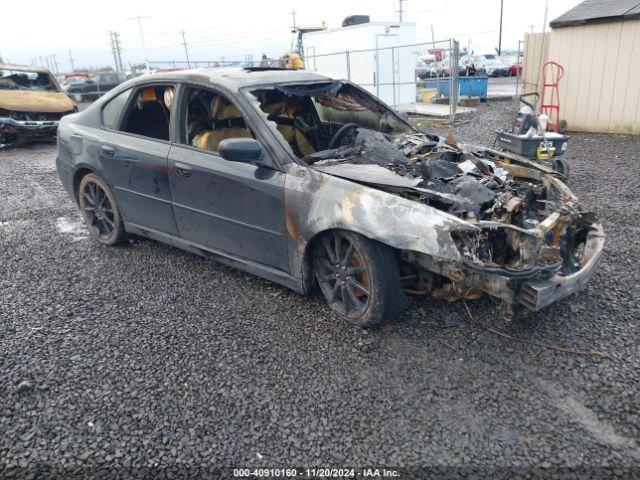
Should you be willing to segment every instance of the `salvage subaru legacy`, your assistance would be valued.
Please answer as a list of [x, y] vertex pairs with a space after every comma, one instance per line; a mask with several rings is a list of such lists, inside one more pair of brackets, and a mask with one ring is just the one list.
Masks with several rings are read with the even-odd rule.
[[351, 83], [308, 72], [258, 69], [217, 69], [164, 73], [137, 78], [114, 89], [83, 112], [64, 117], [59, 125], [57, 167], [62, 182], [79, 207], [90, 233], [102, 244], [114, 245], [134, 233], [229, 264], [307, 294], [318, 287], [336, 314], [358, 326], [372, 326], [399, 316], [407, 304], [407, 292], [465, 299], [486, 293], [500, 300], [504, 316], [534, 312], [581, 289], [592, 275], [603, 251], [604, 233], [593, 214], [581, 211], [576, 198], [553, 169], [512, 154], [458, 143], [454, 140], [420, 132], [370, 93]]

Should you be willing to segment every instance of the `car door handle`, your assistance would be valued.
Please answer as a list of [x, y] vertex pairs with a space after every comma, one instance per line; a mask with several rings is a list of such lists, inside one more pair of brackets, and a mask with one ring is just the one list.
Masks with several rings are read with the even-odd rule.
[[178, 175], [185, 177], [187, 177], [191, 176], [192, 172], [192, 168], [190, 166], [180, 163], [175, 163], [175, 169]]
[[115, 149], [112, 147], [107, 145], [103, 145], [101, 148], [103, 153], [106, 157], [114, 157], [115, 155]]

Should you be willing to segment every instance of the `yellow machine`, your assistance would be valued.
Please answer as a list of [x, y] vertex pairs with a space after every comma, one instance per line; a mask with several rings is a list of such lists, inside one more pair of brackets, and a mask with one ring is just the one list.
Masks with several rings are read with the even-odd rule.
[[284, 68], [289, 69], [304, 69], [304, 63], [300, 54], [292, 52], [291, 53], [287, 53], [280, 58], [280, 62]]

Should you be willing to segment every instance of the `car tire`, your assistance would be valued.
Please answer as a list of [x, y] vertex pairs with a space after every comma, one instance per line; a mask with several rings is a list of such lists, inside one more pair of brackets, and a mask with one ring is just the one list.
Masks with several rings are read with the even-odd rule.
[[93, 238], [103, 245], [113, 246], [126, 240], [127, 236], [121, 216], [115, 198], [107, 184], [94, 173], [89, 173], [81, 179], [78, 189], [78, 202], [84, 222]]
[[554, 170], [563, 175], [565, 181], [568, 180], [570, 172], [570, 168], [569, 164], [566, 160], [562, 159], [555, 159], [553, 162], [553, 166]]
[[313, 252], [313, 268], [317, 282], [328, 304], [340, 317], [357, 326], [368, 328], [397, 319], [408, 305], [408, 300], [402, 287], [398, 262], [394, 252], [391, 248], [353, 232], [337, 230], [324, 233], [316, 242]]

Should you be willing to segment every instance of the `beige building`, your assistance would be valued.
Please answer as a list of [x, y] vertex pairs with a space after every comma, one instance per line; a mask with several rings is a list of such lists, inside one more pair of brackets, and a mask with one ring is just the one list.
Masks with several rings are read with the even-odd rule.
[[561, 117], [567, 121], [569, 130], [576, 131], [640, 134], [640, 0], [586, 0], [550, 23], [551, 31], [545, 34], [527, 34], [525, 38], [525, 53], [523, 69], [525, 91], [541, 91], [543, 82], [539, 67], [547, 61], [555, 61], [562, 65], [565, 71], [559, 86]]

